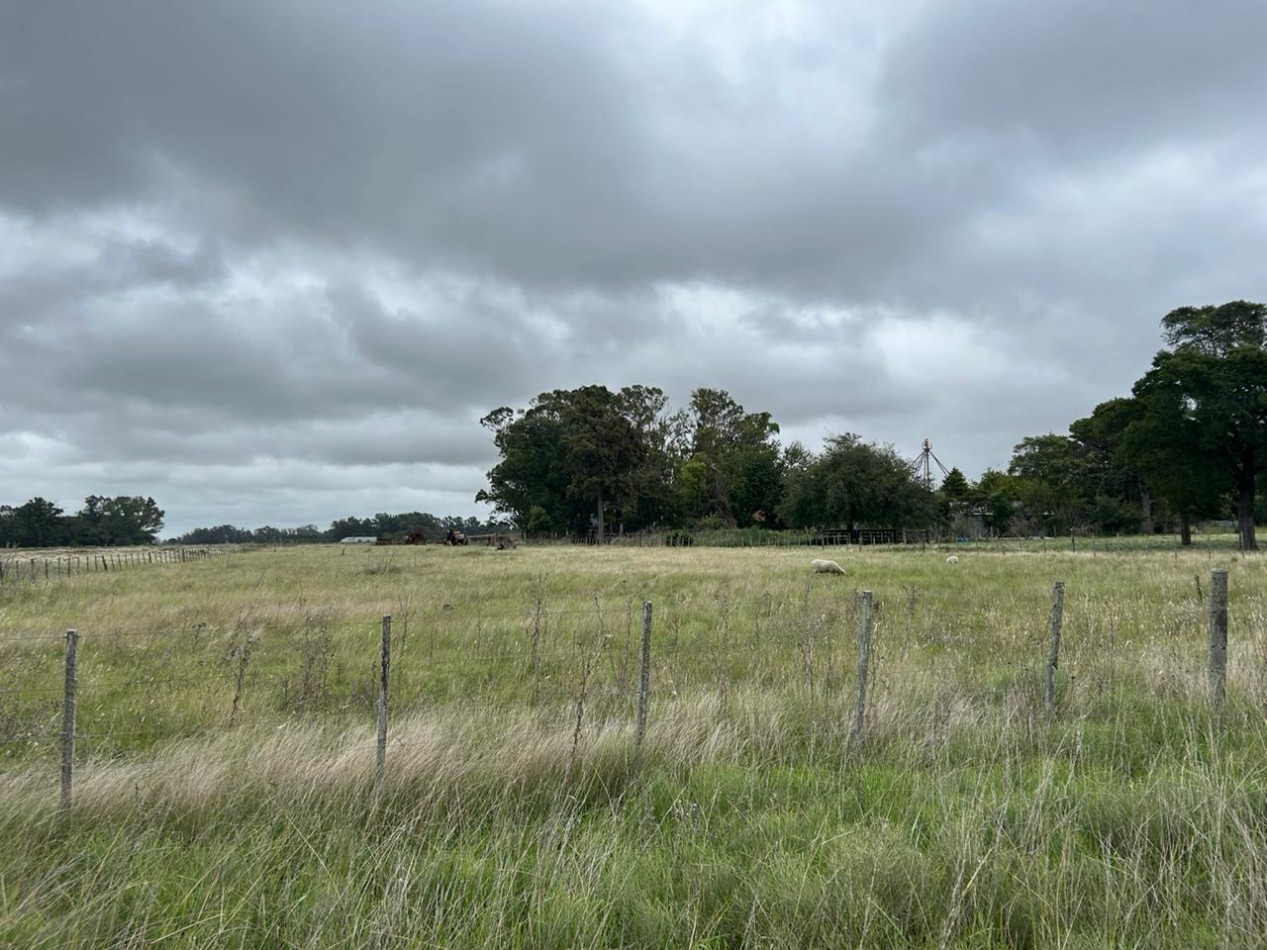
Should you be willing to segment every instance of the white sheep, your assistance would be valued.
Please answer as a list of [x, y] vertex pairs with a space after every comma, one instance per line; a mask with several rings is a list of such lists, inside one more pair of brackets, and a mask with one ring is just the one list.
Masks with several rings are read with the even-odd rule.
[[842, 575], [846, 573], [844, 569], [834, 561], [823, 559], [813, 559], [811, 563], [815, 573], [841, 574]]
[[946, 558], [946, 564], [958, 564], [959, 560], [958, 556], [952, 554]]

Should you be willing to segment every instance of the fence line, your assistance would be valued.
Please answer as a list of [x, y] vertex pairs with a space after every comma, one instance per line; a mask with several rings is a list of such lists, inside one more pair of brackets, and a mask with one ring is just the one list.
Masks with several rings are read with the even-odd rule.
[[24, 582], [46, 581], [90, 573], [104, 573], [143, 565], [183, 563], [210, 558], [220, 553], [209, 548], [180, 548], [131, 549], [87, 551], [81, 554], [51, 556], [47, 555], [33, 555], [0, 557], [0, 588]]
[[[553, 703], [575, 709], [574, 748], [582, 732], [587, 702], [611, 720], [613, 709], [628, 709], [636, 745], [640, 748], [649, 724], [653, 682], [661, 695], [674, 697], [675, 658], [721, 656], [728, 661], [744, 655], [726, 653], [715, 643], [678, 643], [663, 635], [652, 642], [652, 603], [643, 602], [641, 636], [635, 644], [631, 625], [626, 640], [607, 652], [608, 640], [574, 640], [568, 649], [542, 650], [539, 642], [524, 641], [521, 649], [443, 658], [438, 661], [417, 650], [399, 656], [416, 666], [409, 683], [414, 703], [425, 702], [428, 678], [458, 668], [491, 671], [492, 663], [509, 661], [526, 663], [534, 673], [533, 706], [539, 706], [540, 671], [551, 661], [580, 662], [583, 669], [574, 676], [558, 676]], [[160, 722], [148, 730], [78, 730], [75, 716], [85, 697], [139, 685], [157, 687], [192, 685], [221, 689], [233, 692], [232, 727], [244, 688], [264, 682], [286, 687], [302, 675], [297, 671], [246, 671], [242, 656], [226, 654], [221, 666], [200, 677], [139, 676], [113, 683], [90, 680], [87, 690], [80, 690], [81, 647], [99, 643], [73, 629], [67, 631], [60, 739], [62, 777], [59, 807], [64, 814], [72, 808], [76, 739], [92, 743], [146, 737], [165, 740], [177, 737]], [[841, 665], [824, 680], [815, 681], [807, 640], [775, 641], [784, 647], [801, 649], [808, 670], [804, 684], [813, 702], [820, 696], [844, 710], [848, 689], [854, 688], [852, 724], [848, 731], [851, 744], [863, 740], [877, 706], [868, 688], [873, 682], [884, 698], [895, 680], [939, 676], [948, 670], [964, 672], [962, 663], [929, 663], [912, 668], [882, 669], [878, 679], [872, 640], [876, 615], [872, 591], [861, 591], [855, 604], [858, 623], [858, 667], [852, 678], [844, 668], [841, 631], [853, 612], [846, 601], [823, 636], [837, 651], [827, 663]], [[1056, 719], [1057, 676], [1062, 672], [1069, 683], [1082, 669], [1078, 659], [1061, 667], [1061, 635], [1066, 605], [1064, 581], [1054, 583], [1048, 642], [1042, 659], [990, 666], [991, 674], [1002, 668], [1033, 672], [1035, 705], [1042, 681], [1042, 707], [1049, 721]], [[1210, 648], [1207, 666], [1169, 666], [1168, 672], [1177, 675], [1207, 674], [1210, 701], [1219, 708], [1227, 699], [1227, 571], [1211, 572], [1209, 616]], [[41, 747], [53, 739], [55, 707], [25, 711], [4, 704], [22, 696], [55, 695], [53, 686], [0, 689], [0, 722], [17, 726], [17, 733], [0, 737], [0, 747]], [[374, 778], [375, 790], [383, 788], [392, 740], [388, 714], [392, 667], [392, 617], [383, 615], [376, 672], [378, 721]], [[607, 653], [613, 659], [612, 678], [599, 690], [591, 680], [595, 659]], [[686, 674], [706, 686], [711, 672], [701, 668]], [[1090, 669], [1098, 669], [1094, 655], [1085, 661]], [[511, 700], [507, 708], [523, 706], [522, 700]], [[787, 682], [795, 690], [797, 677], [793, 673]], [[576, 615], [595, 616], [591, 611], [575, 611]]]

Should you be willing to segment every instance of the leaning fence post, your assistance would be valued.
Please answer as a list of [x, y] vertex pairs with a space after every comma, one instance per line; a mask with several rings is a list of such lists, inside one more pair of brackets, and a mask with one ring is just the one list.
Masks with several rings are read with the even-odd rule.
[[65, 683], [63, 709], [62, 754], [60, 812], [63, 817], [67, 815], [71, 807], [73, 779], [76, 719], [77, 652], [78, 632], [70, 628], [66, 632]]
[[641, 747], [646, 731], [649, 693], [650, 671], [650, 656], [652, 621], [652, 602], [646, 601], [643, 605], [641, 644], [641, 658], [636, 733], [636, 744]]
[[1211, 700], [1216, 707], [1222, 706], [1225, 698], [1228, 631], [1228, 575], [1225, 569], [1213, 569], [1211, 575], [1209, 606], [1209, 686]]
[[872, 591], [864, 590], [861, 594], [861, 606], [859, 628], [859, 656], [857, 694], [854, 719], [851, 731], [851, 741], [862, 740], [865, 717], [867, 684], [869, 673], [869, 654], [872, 629]]
[[1058, 667], [1063, 613], [1063, 605], [1065, 582], [1059, 580], [1053, 584], [1050, 626], [1050, 651], [1046, 671], [1045, 694], [1045, 712], [1049, 717], [1054, 715], [1056, 702], [1056, 672]]
[[382, 618], [381, 637], [380, 682], [378, 709], [378, 726], [376, 764], [374, 788], [376, 795], [381, 792], [384, 777], [387, 739], [391, 627], [391, 616], [385, 614]]

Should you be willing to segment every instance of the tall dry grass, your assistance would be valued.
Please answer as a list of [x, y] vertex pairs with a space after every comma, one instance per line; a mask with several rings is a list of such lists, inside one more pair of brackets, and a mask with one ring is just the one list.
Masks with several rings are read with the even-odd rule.
[[[525, 549], [518, 551], [323, 548], [234, 554], [225, 559], [6, 590], [0, 603], [0, 643], [11, 692], [0, 694], [0, 727], [7, 730], [0, 796], [0, 941], [23, 946], [375, 946], [1258, 946], [1267, 932], [1264, 880], [1264, 567], [1233, 552], [965, 551], [953, 568], [934, 550], [831, 551], [851, 572], [843, 579], [810, 575], [804, 550]], [[81, 751], [71, 815], [58, 816], [56, 742], [62, 629], [81, 630]], [[1231, 571], [1232, 644], [1227, 706], [1209, 706], [1204, 667], [1206, 593], [1211, 566]], [[374, 670], [380, 614], [398, 615], [386, 784], [374, 795]], [[858, 617], [855, 592], [873, 589], [877, 606], [865, 740], [850, 741]], [[1045, 717], [1042, 688], [1051, 582], [1067, 582], [1058, 714]], [[641, 748], [634, 737], [640, 603], [655, 602], [651, 723]]]

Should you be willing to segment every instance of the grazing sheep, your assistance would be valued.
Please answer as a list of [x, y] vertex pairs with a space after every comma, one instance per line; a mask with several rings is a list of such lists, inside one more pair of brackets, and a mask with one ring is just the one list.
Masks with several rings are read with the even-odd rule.
[[959, 558], [955, 555], [952, 554], [946, 558], [946, 564], [959, 564]]
[[846, 573], [844, 569], [838, 564], [832, 560], [820, 559], [813, 559], [811, 563], [815, 573], [841, 574], [842, 575]]

